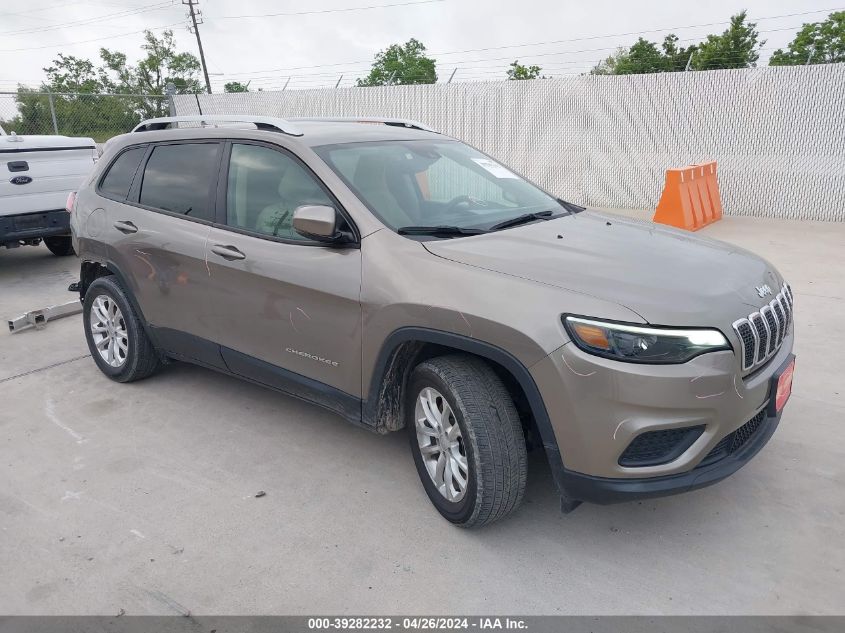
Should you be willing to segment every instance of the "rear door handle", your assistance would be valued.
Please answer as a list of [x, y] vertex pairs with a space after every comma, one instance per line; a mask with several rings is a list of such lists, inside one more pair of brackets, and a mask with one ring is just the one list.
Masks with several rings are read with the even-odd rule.
[[211, 248], [212, 252], [221, 257], [228, 260], [242, 260], [246, 258], [246, 255], [234, 246], [228, 245], [214, 244]]
[[138, 233], [138, 227], [129, 221], [117, 221], [114, 223], [114, 227], [121, 232], [127, 234]]

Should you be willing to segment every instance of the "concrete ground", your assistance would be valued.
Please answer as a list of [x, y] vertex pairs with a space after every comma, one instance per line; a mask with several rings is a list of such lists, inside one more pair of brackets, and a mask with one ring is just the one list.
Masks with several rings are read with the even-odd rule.
[[[525, 504], [512, 518], [480, 531], [462, 531], [442, 520], [428, 503], [413, 467], [405, 435], [378, 436], [352, 426], [322, 409], [198, 367], [176, 364], [149, 380], [120, 386], [102, 376], [88, 356], [79, 316], [52, 322], [44, 330], [0, 335], [0, 613], [8, 614], [209, 614], [403, 613], [640, 614], [829, 614], [845, 612], [845, 387], [839, 351], [845, 348], [845, 225], [727, 217], [701, 233], [748, 247], [776, 263], [795, 291], [798, 362], [793, 396], [772, 442], [742, 471], [716, 486], [678, 497], [606, 507], [584, 505], [571, 515], [561, 516], [548, 468], [536, 454], [531, 460]], [[72, 298], [65, 288], [79, 270], [76, 258], [55, 258], [43, 247], [0, 251], [0, 318]]]

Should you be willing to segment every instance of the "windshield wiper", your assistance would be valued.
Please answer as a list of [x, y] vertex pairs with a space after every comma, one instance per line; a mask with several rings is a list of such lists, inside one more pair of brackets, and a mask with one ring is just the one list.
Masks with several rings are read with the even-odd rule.
[[397, 232], [402, 235], [422, 235], [445, 236], [476, 235], [488, 232], [486, 229], [467, 228], [448, 225], [443, 225], [439, 226], [407, 226], [399, 228]]
[[490, 231], [494, 231], [527, 223], [533, 221], [547, 218], [553, 214], [553, 211], [547, 210], [548, 211], [543, 211], [521, 215], [511, 219], [503, 221], [493, 225], [489, 229]]
[[567, 210], [570, 215], [582, 212], [586, 210], [586, 207], [557, 198], [556, 200], [563, 208]]

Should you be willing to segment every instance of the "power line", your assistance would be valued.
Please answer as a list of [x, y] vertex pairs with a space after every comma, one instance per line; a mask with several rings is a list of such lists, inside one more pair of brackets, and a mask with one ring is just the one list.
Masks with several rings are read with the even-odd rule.
[[[509, 45], [444, 52], [432, 52], [433, 55], [442, 55], [472, 52], [481, 52], [500, 49], [576, 42], [619, 37], [624, 37], [669, 31], [717, 26], [729, 24], [730, 20], [724, 21], [646, 30], [613, 34], [583, 37], [549, 41]], [[835, 12], [842, 8], [833, 8], [770, 16], [754, 18], [755, 22], [827, 12]]]
[[[481, 49], [472, 49], [449, 51], [433, 52], [432, 55], [446, 55], [480, 51], [529, 46], [533, 46], [629, 36], [661, 31], [670, 31], [707, 26], [727, 24], [729, 22], [725, 21], [717, 23], [668, 27], [659, 29], [631, 32], [620, 34], [601, 35], [570, 39], [500, 46]], [[256, 71], [250, 71], [227, 73], [227, 75], [234, 76], [259, 75], [263, 73], [281, 72], [297, 70], [346, 66], [361, 64], [370, 64], [373, 59], [348, 62], [342, 62], [307, 66], [275, 68]], [[831, 12], [839, 10], [838, 8], [754, 18], [758, 21], [813, 14], [823, 12]], [[618, 48], [618, 45], [604, 48], [585, 49], [578, 51], [566, 51], [559, 53], [544, 53], [541, 55], [560, 54], [575, 52], [586, 52], [600, 50], [610, 50]], [[758, 32], [763, 33], [801, 27], [789, 27], [785, 29], [777, 29]], [[678, 41], [696, 41], [701, 38], [686, 38]], [[458, 61], [449, 63], [461, 63]]]
[[[315, 88], [324, 86], [333, 87], [337, 73], [316, 73], [318, 74], [292, 75], [290, 84], [292, 88]], [[603, 59], [593, 59], [591, 60], [576, 60], [561, 63], [583, 67], [560, 69], [546, 66], [542, 67], [542, 72], [549, 72], [557, 76], [566, 76], [577, 75], [590, 70], [603, 61]], [[472, 68], [481, 69], [460, 77], [460, 81], [477, 80], [483, 80], [492, 75], [500, 77], [504, 80], [508, 68], [478, 67], [468, 67], [456, 66], [458, 70], [466, 71]], [[740, 52], [711, 57], [705, 68], [711, 68], [722, 62], [730, 62], [744, 60], [745, 56]], [[281, 87], [269, 82], [259, 87], [269, 91]], [[425, 77], [425, 74], [419, 74], [403, 75], [407, 79]], [[447, 75], [450, 67], [446, 66], [441, 78]], [[772, 50], [772, 47], [758, 49], [758, 51]], [[570, 72], [555, 72], [560, 70], [567, 70]], [[276, 77], [271, 81], [275, 82], [280, 79]], [[681, 72], [678, 70], [661, 72]], [[659, 74], [657, 73], [640, 73], [644, 74]], [[355, 81], [351, 77], [349, 81]]]
[[13, 31], [1, 31], [0, 35], [10, 36], [37, 33], [55, 30], [73, 26], [82, 26], [102, 21], [134, 15], [141, 13], [163, 9], [173, 6], [171, 2], [167, 1], [126, 10], [101, 16], [91, 17], [69, 22], [59, 23], [54, 25], [35, 27]]
[[10, 12], [0, 13], [0, 16], [11, 15], [24, 16], [33, 13], [60, 8], [66, 8], [64, 7], [80, 4], [89, 4], [88, 0], [75, 0], [70, 2], [61, 2], [53, 5], [49, 5], [20, 12]]
[[386, 8], [426, 4], [437, 3], [447, 1], [445, 0], [412, 0], [410, 1], [390, 4], [343, 8], [319, 10], [314, 10], [291, 12], [286, 12], [263, 14], [220, 16], [213, 18], [208, 18], [213, 20], [232, 19], [242, 19], [285, 16], [293, 16], [334, 13], [359, 11]]
[[[113, 35], [72, 42], [65, 42], [61, 43], [61, 47], [71, 46], [111, 39], [115, 39], [148, 31], [162, 30], [181, 25], [182, 21], [174, 23], [127, 32]], [[5, 52], [15, 52], [56, 48], [58, 44], [54, 43], [48, 45], [7, 49], [0, 49], [0, 53]]]
[[[295, 86], [301, 86], [303, 82], [310, 83], [333, 83], [339, 74], [353, 75], [358, 74], [364, 74], [371, 68], [367, 66], [357, 66], [350, 68], [344, 68], [342, 72], [337, 71], [310, 72], [291, 74]], [[457, 69], [461, 71], [461, 78], [466, 78], [467, 70], [471, 76], [480, 75], [501, 75], [507, 72], [507, 67], [488, 64], [471, 66], [455, 62], [450, 62], [443, 64], [438, 64], [438, 72], [443, 78], [451, 70]], [[597, 59], [589, 59], [565, 60], [555, 60], [549, 63], [543, 63], [541, 71], [553, 74], [579, 66], [590, 69], [604, 61], [605, 58]], [[277, 75], [268, 75], [263, 77], [250, 78], [254, 85], [266, 88], [275, 87], [281, 77]], [[746, 59], [742, 53], [737, 52], [711, 57], [710, 65], [723, 61], [734, 61]], [[760, 47], [754, 52], [761, 53], [772, 50], [776, 47]], [[608, 49], [583, 49], [588, 51], [603, 50]], [[512, 58], [496, 58], [492, 61], [504, 59], [508, 60]], [[477, 61], [486, 62], [492, 60], [482, 59]], [[527, 60], [525, 64], [531, 63]], [[423, 77], [427, 75], [417, 75]]]
[[[533, 53], [526, 55], [525, 58], [532, 60], [539, 57], [544, 57], [616, 50], [619, 46], [612, 46], [598, 47], [582, 49]], [[281, 72], [335, 67], [339, 70], [335, 72], [341, 72], [341, 66], [344, 73], [348, 67], [372, 63], [368, 60], [320, 65], [280, 68], [275, 70]], [[473, 59], [455, 60], [448, 61], [448, 65], [455, 65], [480, 62], [513, 61], [512, 55], [505, 57], [481, 57]], [[775, 29], [762, 30], [757, 33], [768, 33], [789, 30], [794, 30], [801, 27], [791, 26]], [[686, 38], [676, 40], [681, 43], [698, 42], [701, 38]], [[251, 73], [226, 73], [229, 76], [255, 75]], [[254, 77], [250, 79], [258, 79], [262, 77]], [[271, 74], [263, 77], [273, 77]], [[273, 71], [261, 71], [265, 72], [275, 72]]]

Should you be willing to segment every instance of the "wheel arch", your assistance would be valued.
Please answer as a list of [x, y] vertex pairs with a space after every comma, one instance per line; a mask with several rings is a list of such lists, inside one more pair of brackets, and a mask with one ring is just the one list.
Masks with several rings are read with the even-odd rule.
[[405, 327], [396, 330], [385, 340], [375, 363], [369, 392], [362, 406], [362, 418], [365, 423], [381, 433], [398, 430], [404, 426], [403, 396], [411, 370], [422, 361], [432, 357], [457, 352], [472, 354], [486, 360], [504, 380], [510, 391], [514, 386], [519, 389], [530, 412], [532, 420], [557, 482], [562, 466], [560, 452], [546, 407], [538, 388], [527, 367], [511, 353], [495, 345], [466, 336], [422, 327]]
[[78, 290], [80, 295], [80, 300], [84, 300], [85, 295], [89, 286], [98, 278], [115, 274], [109, 267], [95, 261], [85, 260], [81, 262], [80, 273], [80, 282], [78, 286]]
[[132, 308], [135, 312], [147, 335], [156, 346], [156, 340], [139, 305], [126, 276], [111, 261], [102, 262], [94, 260], [83, 260], [80, 269], [80, 282], [78, 288], [80, 296], [80, 300], [84, 302], [85, 296], [89, 287], [96, 279], [107, 276], [113, 276], [122, 288]]

